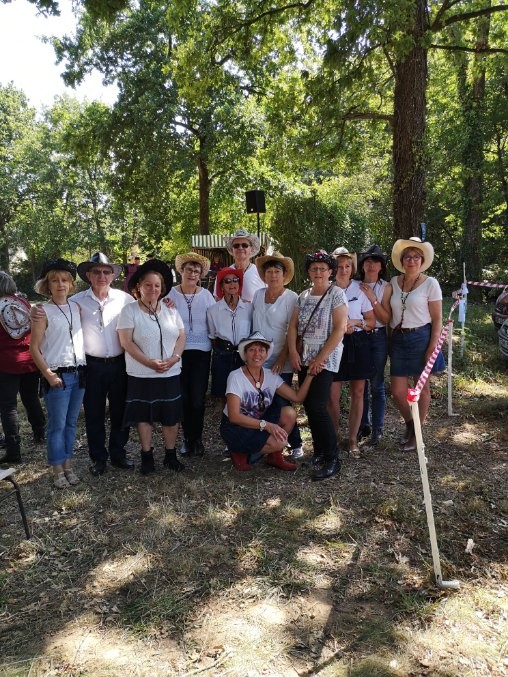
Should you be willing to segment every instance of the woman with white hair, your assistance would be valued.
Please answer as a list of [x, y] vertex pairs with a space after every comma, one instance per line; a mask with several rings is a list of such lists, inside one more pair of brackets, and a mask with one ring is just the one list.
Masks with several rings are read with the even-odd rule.
[[[239, 229], [231, 236], [225, 236], [225, 245], [229, 254], [234, 258], [234, 263], [229, 267], [242, 271], [242, 278], [243, 282], [242, 291], [242, 300], [252, 302], [256, 290], [264, 288], [265, 284], [260, 277], [256, 266], [250, 261], [260, 252], [260, 242], [258, 236], [243, 229]], [[216, 283], [216, 291], [215, 296], [218, 297], [218, 286]]]
[[[416, 237], [407, 240], [401, 238], [395, 242], [392, 251], [392, 263], [400, 273], [391, 280], [393, 291], [390, 302], [392, 314], [390, 325], [392, 330], [390, 356], [391, 392], [398, 409], [404, 419], [406, 428], [402, 447], [402, 451], [414, 451], [416, 447], [416, 440], [411, 411], [407, 399], [407, 392], [410, 378], [416, 383], [436, 347], [442, 327], [442, 294], [438, 280], [423, 273], [433, 264], [434, 250], [431, 244]], [[418, 404], [421, 423], [425, 421], [430, 403], [430, 384], [428, 379], [421, 392]], [[443, 356], [440, 351], [430, 373], [436, 373], [444, 370], [445, 364]]]

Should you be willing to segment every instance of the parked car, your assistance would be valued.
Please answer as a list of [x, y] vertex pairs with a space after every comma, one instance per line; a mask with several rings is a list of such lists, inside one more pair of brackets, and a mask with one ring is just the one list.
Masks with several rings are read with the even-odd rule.
[[498, 331], [506, 319], [508, 319], [508, 290], [506, 287], [498, 297], [496, 301], [494, 310], [492, 314], [492, 318], [495, 326]]
[[499, 347], [501, 352], [505, 358], [508, 358], [508, 318], [503, 323], [500, 330], [498, 331], [499, 341]]

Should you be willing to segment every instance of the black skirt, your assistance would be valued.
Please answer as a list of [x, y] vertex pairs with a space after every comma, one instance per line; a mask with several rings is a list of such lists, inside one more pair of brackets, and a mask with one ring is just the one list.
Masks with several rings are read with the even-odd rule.
[[363, 380], [373, 378], [375, 371], [375, 365], [373, 359], [373, 354], [371, 348], [371, 340], [372, 336], [365, 331], [360, 331], [349, 334], [345, 334], [343, 340], [343, 350], [339, 369], [333, 380], [338, 381]]
[[182, 421], [182, 404], [180, 382], [180, 375], [162, 378], [143, 378], [128, 376], [126, 403], [124, 414], [123, 425], [127, 427], [139, 423], [159, 423], [165, 426], [172, 426]]

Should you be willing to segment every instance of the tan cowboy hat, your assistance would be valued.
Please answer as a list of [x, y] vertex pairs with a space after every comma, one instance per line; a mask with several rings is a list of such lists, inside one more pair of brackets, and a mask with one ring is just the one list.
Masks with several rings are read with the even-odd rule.
[[253, 251], [251, 255], [251, 258], [255, 256], [259, 253], [260, 249], [260, 241], [258, 237], [254, 234], [247, 231], [243, 229], [239, 229], [232, 235], [228, 235], [224, 237], [224, 241], [228, 252], [233, 256], [233, 244], [236, 239], [246, 239], [248, 240]]
[[352, 275], [356, 275], [357, 265], [357, 254], [349, 251], [346, 247], [338, 247], [333, 251], [332, 256], [336, 259], [340, 257], [346, 257], [352, 259], [353, 268]]
[[189, 252], [189, 253], [177, 255], [175, 259], [175, 267], [178, 273], [182, 274], [182, 270], [185, 265], [190, 262], [196, 263], [196, 264], [201, 266], [202, 271], [201, 273], [201, 277], [205, 278], [210, 268], [210, 261], [209, 259], [194, 252]]
[[283, 266], [284, 270], [283, 284], [286, 285], [294, 278], [294, 263], [292, 259], [288, 257], [284, 257], [280, 252], [273, 252], [273, 254], [260, 257], [257, 258], [255, 262], [260, 278], [264, 281], [264, 267], [269, 261]]
[[434, 258], [434, 247], [428, 242], [422, 242], [420, 238], [416, 237], [412, 237], [408, 239], [400, 239], [396, 241], [393, 247], [391, 256], [394, 267], [400, 272], [404, 273], [404, 269], [401, 260], [402, 253], [406, 249], [417, 249], [422, 252], [423, 257], [423, 261], [420, 268], [420, 272], [423, 272], [431, 266]]

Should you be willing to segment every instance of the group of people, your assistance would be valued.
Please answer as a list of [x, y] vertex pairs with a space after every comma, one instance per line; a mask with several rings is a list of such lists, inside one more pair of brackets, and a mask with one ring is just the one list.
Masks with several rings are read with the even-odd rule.
[[[83, 402], [91, 475], [104, 475], [108, 464], [128, 471], [134, 467], [125, 450], [130, 428], [136, 426], [140, 443], [140, 469], [142, 474], [154, 473], [153, 425], [161, 425], [165, 450], [162, 464], [176, 473], [183, 470], [182, 456], [204, 454], [203, 432], [206, 395], [211, 374], [211, 394], [224, 403], [219, 429], [235, 468], [248, 472], [259, 459], [283, 470], [295, 470], [304, 450], [292, 402], [303, 402], [312, 436], [312, 478], [319, 481], [336, 475], [340, 467], [337, 441], [342, 383], [349, 382], [348, 446], [351, 457], [360, 457], [359, 439], [368, 434], [371, 447], [382, 439], [386, 398], [384, 384], [385, 365], [389, 353], [392, 396], [406, 424], [402, 450], [416, 449], [414, 427], [406, 396], [409, 377], [418, 378], [436, 345], [441, 327], [441, 293], [438, 282], [425, 274], [435, 256], [431, 245], [416, 238], [395, 242], [391, 261], [400, 274], [386, 281], [387, 258], [376, 244], [358, 256], [342, 246], [330, 254], [321, 249], [305, 256], [305, 268], [311, 285], [299, 295], [287, 288], [294, 275], [294, 261], [278, 253], [257, 257], [261, 246], [256, 235], [240, 229], [225, 241], [235, 263], [218, 271], [214, 296], [199, 284], [211, 268], [209, 259], [194, 252], [178, 255], [174, 263], [182, 281], [175, 286], [171, 269], [162, 261], [153, 258], [138, 266], [129, 278], [126, 293], [111, 286], [123, 269], [100, 252], [78, 265], [63, 259], [47, 260], [34, 289], [49, 300], [32, 307], [17, 295], [12, 278], [0, 272], [0, 313], [3, 298], [19, 303], [25, 331], [16, 337], [0, 326], [0, 413], [7, 445], [3, 462], [21, 461], [16, 401], [19, 391], [36, 439], [45, 439], [55, 487], [64, 488], [80, 482], [71, 465], [80, 408]], [[430, 399], [428, 382], [419, 400], [421, 421], [425, 421]], [[47, 415], [47, 426], [37, 395], [38, 377]], [[90, 286], [74, 295], [76, 275]], [[177, 455], [177, 436], [181, 424], [184, 441]], [[442, 355], [434, 364], [434, 372], [444, 369]], [[106, 410], [109, 414], [109, 438], [106, 433]], [[295, 371], [299, 388], [291, 387]]]

